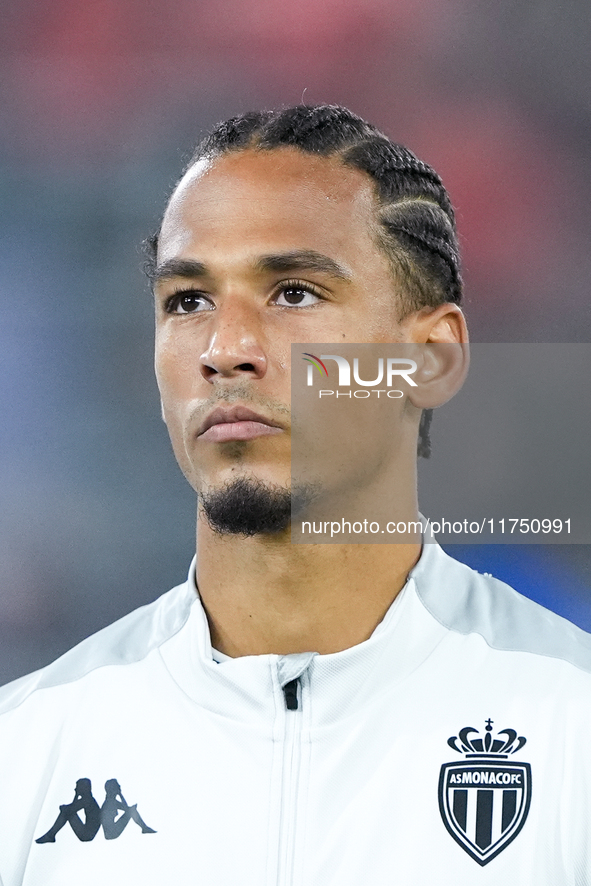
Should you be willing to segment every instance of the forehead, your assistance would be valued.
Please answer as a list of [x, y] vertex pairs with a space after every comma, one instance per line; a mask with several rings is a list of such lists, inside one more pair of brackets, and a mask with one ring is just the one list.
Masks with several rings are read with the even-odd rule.
[[211, 161], [200, 161], [187, 172], [176, 189], [166, 210], [159, 239], [158, 262], [185, 255], [204, 248], [211, 250], [232, 248], [234, 254], [297, 248], [312, 249], [330, 254], [338, 252], [352, 263], [367, 261], [368, 250], [382, 260], [374, 238], [377, 202], [371, 178], [363, 172], [346, 166], [337, 158], [320, 157], [285, 147], [266, 151], [247, 150], [223, 155]]

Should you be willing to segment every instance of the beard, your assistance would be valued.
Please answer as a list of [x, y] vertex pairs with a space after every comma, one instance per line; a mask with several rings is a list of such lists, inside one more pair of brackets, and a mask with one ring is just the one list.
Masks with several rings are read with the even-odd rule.
[[228, 483], [219, 489], [212, 490], [202, 495], [201, 500], [204, 513], [211, 528], [221, 534], [235, 534], [249, 537], [260, 534], [277, 535], [284, 532], [289, 528], [293, 514], [298, 513], [316, 496], [311, 487], [299, 487], [293, 491], [288, 488], [265, 483], [255, 478], [240, 478]]

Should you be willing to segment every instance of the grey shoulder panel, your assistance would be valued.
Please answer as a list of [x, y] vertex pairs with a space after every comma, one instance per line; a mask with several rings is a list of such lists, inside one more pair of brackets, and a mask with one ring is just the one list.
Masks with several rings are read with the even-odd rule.
[[481, 574], [450, 557], [436, 544], [425, 544], [420, 561], [411, 574], [416, 586], [418, 595], [423, 605], [438, 622], [450, 630], [464, 635], [475, 633], [483, 637], [490, 647], [497, 650], [525, 652], [558, 659], [568, 662], [580, 669], [591, 673], [591, 636], [567, 620], [523, 596], [501, 581]]
[[152, 651], [180, 630], [187, 621], [192, 604], [196, 597], [188, 582], [174, 588], [150, 604], [141, 607], [83, 641], [46, 667], [0, 688], [0, 715], [15, 708], [36, 691], [74, 682], [101, 667], [133, 664], [142, 660]]

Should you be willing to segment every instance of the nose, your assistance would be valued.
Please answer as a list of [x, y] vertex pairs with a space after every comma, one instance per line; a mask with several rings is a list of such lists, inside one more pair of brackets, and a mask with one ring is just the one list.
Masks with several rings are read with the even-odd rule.
[[217, 307], [215, 320], [209, 330], [210, 334], [206, 348], [199, 358], [201, 373], [207, 381], [214, 383], [224, 378], [249, 377], [256, 379], [263, 378], [267, 370], [267, 357], [263, 334], [256, 306], [231, 299], [227, 304]]

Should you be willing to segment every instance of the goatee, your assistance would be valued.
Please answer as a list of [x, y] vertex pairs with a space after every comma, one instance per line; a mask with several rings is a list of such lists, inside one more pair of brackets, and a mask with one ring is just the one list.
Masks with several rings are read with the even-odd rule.
[[218, 489], [203, 494], [201, 500], [203, 510], [211, 528], [221, 534], [235, 534], [249, 537], [259, 534], [278, 535], [289, 528], [293, 512], [298, 512], [309, 503], [313, 496], [311, 489], [303, 488], [293, 491], [280, 486], [266, 483], [254, 478], [239, 478]]

